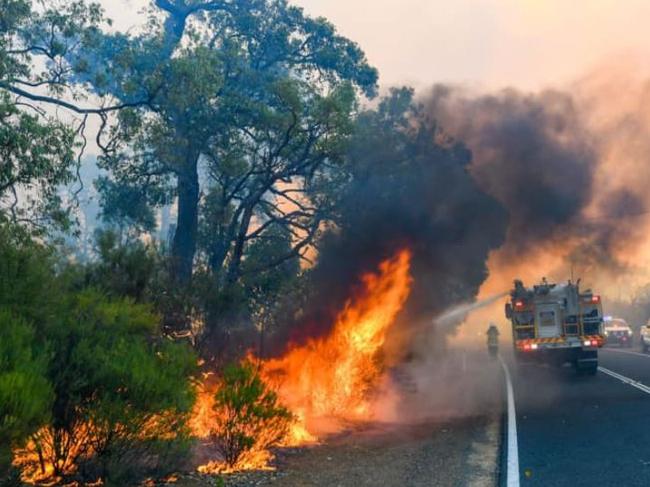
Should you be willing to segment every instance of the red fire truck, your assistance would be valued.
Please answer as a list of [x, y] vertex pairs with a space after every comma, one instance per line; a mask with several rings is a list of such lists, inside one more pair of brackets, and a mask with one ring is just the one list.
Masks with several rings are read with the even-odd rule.
[[578, 371], [595, 375], [598, 365], [598, 350], [605, 342], [603, 331], [603, 316], [600, 296], [588, 290], [580, 292], [579, 283], [552, 284], [543, 279], [541, 284], [528, 288], [519, 280], [514, 281], [514, 288], [510, 293], [511, 300], [506, 305], [506, 316], [511, 322], [515, 355], [518, 361], [527, 362], [546, 362], [560, 365], [568, 362], [574, 365]]

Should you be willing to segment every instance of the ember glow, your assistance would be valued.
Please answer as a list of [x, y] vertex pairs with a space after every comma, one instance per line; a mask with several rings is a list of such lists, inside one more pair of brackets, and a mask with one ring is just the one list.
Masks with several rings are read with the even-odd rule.
[[[329, 336], [311, 340], [302, 346], [290, 348], [284, 356], [259, 363], [261, 374], [266, 382], [276, 388], [281, 402], [290, 409], [296, 418], [285, 444], [295, 446], [317, 442], [320, 435], [342, 429], [348, 422], [372, 419], [372, 392], [381, 382], [385, 370], [379, 356], [388, 330], [395, 321], [409, 294], [411, 285], [410, 268], [411, 253], [404, 249], [393, 257], [381, 263], [377, 272], [362, 276], [363, 291], [356, 297], [348, 301], [337, 317]], [[207, 386], [210, 381], [207, 377], [199, 390], [192, 420], [190, 426], [196, 437], [207, 439], [212, 435], [216, 420], [213, 408], [215, 391], [218, 386]], [[267, 468], [272, 455], [266, 450], [252, 449], [245, 454], [233, 470]], [[226, 472], [225, 464], [218, 462], [211, 462], [198, 468], [203, 473]]]

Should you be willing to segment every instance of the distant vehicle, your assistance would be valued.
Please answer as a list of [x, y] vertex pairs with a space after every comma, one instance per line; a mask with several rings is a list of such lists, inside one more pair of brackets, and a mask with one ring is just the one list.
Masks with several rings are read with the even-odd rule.
[[604, 331], [607, 345], [618, 345], [624, 347], [631, 347], [633, 340], [633, 332], [631, 328], [624, 319], [616, 318], [605, 318], [604, 323]]
[[640, 332], [640, 342], [641, 348], [643, 352], [647, 352], [650, 348], [650, 319], [645, 325], [641, 327]]
[[524, 362], [532, 361], [561, 364], [572, 363], [578, 371], [593, 375], [597, 372], [598, 362], [598, 349], [604, 345], [602, 305], [600, 297], [589, 290], [580, 293], [579, 283], [552, 284], [543, 279], [541, 284], [526, 289], [520, 280], [515, 280], [514, 287], [510, 294], [512, 300], [506, 304], [506, 317], [512, 322], [513, 342], [516, 360]]

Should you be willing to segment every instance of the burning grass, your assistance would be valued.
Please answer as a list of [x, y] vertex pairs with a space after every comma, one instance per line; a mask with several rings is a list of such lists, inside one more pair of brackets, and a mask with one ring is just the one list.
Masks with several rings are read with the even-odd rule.
[[200, 406], [204, 412], [209, 408], [210, 422], [207, 426], [204, 422], [193, 424], [201, 436], [207, 436], [214, 440], [225, 461], [219, 462], [211, 462], [198, 468], [201, 473], [228, 472], [250, 469], [267, 469], [271, 456], [269, 448], [285, 438], [294, 419], [292, 414], [278, 402], [277, 394], [267, 386], [260, 376], [258, 367], [250, 360], [245, 360], [240, 364], [227, 367], [214, 393], [204, 393], [201, 397]]
[[280, 443], [293, 446], [317, 442], [320, 435], [340, 430], [345, 422], [372, 419], [371, 392], [380, 384], [385, 371], [379, 358], [389, 328], [394, 323], [410, 292], [410, 251], [404, 250], [380, 264], [378, 273], [369, 273], [362, 277], [364, 291], [361, 295], [348, 301], [337, 317], [331, 333], [324, 338], [314, 339], [299, 347], [293, 347], [282, 357], [265, 361], [249, 357], [247, 363], [258, 363], [255, 375], [264, 384], [271, 384], [278, 392], [266, 397], [263, 392], [257, 396], [271, 411], [286, 406], [291, 413], [291, 421], [286, 432], [281, 421], [269, 421], [263, 424], [250, 423], [253, 407], [242, 402], [233, 401], [224, 409], [224, 382], [211, 386], [208, 376], [200, 389], [190, 425], [194, 434], [200, 438], [215, 438], [223, 443], [225, 434], [224, 426], [235, 420], [249, 422], [239, 434], [254, 437], [255, 441], [240, 448], [240, 456], [235, 460], [224, 455], [226, 461], [209, 463], [198, 468], [202, 473], [217, 473], [245, 469], [267, 469], [272, 458], [269, 447]]
[[[362, 292], [348, 301], [338, 315], [328, 336], [311, 340], [304, 345], [291, 347], [283, 357], [262, 361], [250, 354], [239, 366], [227, 368], [221, 376], [206, 374], [198, 387], [196, 400], [188, 425], [192, 435], [217, 447], [220, 457], [199, 467], [201, 473], [227, 473], [242, 470], [264, 470], [272, 468], [273, 446], [297, 446], [318, 442], [323, 435], [341, 430], [352, 421], [372, 420], [372, 394], [385, 378], [385, 370], [380, 357], [387, 333], [403, 306], [410, 292], [410, 251], [404, 250], [380, 264], [378, 270], [362, 277]], [[149, 438], [173, 440], [186, 418], [171, 411], [149, 411], [118, 408], [119, 415], [100, 421], [102, 408], [93, 415], [80, 415], [78, 423], [66, 430], [45, 427], [35, 435], [25, 448], [15, 451], [14, 464], [21, 469], [23, 480], [30, 483], [55, 483], [65, 478], [87, 477], [88, 472], [79, 472], [79, 465], [108, 458], [122, 462], [122, 458], [146, 443]], [[104, 478], [101, 473], [92, 478]]]

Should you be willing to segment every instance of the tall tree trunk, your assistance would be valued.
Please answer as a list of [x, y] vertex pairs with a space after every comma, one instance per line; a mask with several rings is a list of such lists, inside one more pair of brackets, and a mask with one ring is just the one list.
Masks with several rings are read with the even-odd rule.
[[196, 250], [196, 245], [198, 221], [199, 185], [197, 166], [197, 158], [192, 155], [182, 174], [179, 174], [177, 183], [178, 203], [177, 225], [173, 240], [171, 256], [172, 260], [172, 278], [175, 284], [184, 287], [190, 284], [192, 275], [193, 261]]

